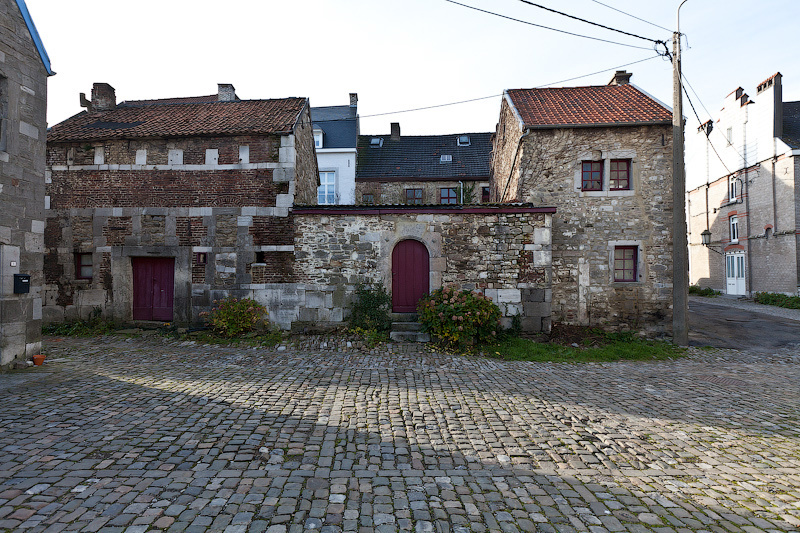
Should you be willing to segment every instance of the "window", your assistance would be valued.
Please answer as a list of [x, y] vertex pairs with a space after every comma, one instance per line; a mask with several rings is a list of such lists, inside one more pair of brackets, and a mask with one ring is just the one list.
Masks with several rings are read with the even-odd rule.
[[372, 194], [363, 194], [362, 197], [362, 203], [368, 205], [374, 205], [374, 195]]
[[440, 163], [452, 162], [452, 155], [441, 155], [440, 158]]
[[370, 147], [373, 148], [378, 148], [382, 147], [383, 143], [383, 138], [373, 137], [370, 141]]
[[489, 203], [490, 201], [490, 188], [488, 187], [482, 187], [481, 190], [481, 202], [484, 203]]
[[457, 137], [457, 145], [460, 146], [470, 146], [470, 137], [467, 135], [462, 135]]
[[267, 261], [266, 256], [266, 252], [262, 251], [257, 251], [255, 254], [255, 260], [254, 262], [258, 264], [265, 264]]
[[315, 130], [313, 134], [314, 138], [315, 148], [322, 148], [323, 146], [323, 132], [319, 130]]
[[327, 171], [325, 172], [320, 172], [320, 185], [318, 189], [318, 204], [323, 205], [336, 204], [335, 184], [336, 186], [336, 175], [335, 171]]
[[638, 246], [616, 246], [614, 249], [614, 258], [613, 265], [615, 282], [637, 282]]
[[406, 204], [423, 204], [422, 197], [423, 199], [422, 193], [422, 189], [405, 189], [405, 194]]
[[207, 264], [207, 253], [205, 252], [197, 252], [196, 255], [195, 263], [198, 265], [203, 265]]
[[726, 138], [729, 145], [731, 145], [733, 140], [733, 129], [732, 127], [728, 127], [726, 131]]
[[610, 190], [630, 190], [630, 160], [624, 159], [616, 159], [610, 161], [610, 167], [609, 186]]
[[76, 279], [92, 279], [93, 273], [93, 259], [91, 253], [75, 253], [76, 263]]
[[440, 188], [440, 204], [457, 204], [456, 188]]
[[738, 242], [739, 238], [738, 223], [738, 216], [732, 216], [729, 218], [730, 234], [730, 238], [731, 242]]
[[739, 194], [738, 189], [738, 179], [733, 176], [729, 176], [729, 201], [734, 201], [738, 198]]
[[582, 164], [582, 191], [602, 191], [602, 175], [603, 161], [584, 161]]

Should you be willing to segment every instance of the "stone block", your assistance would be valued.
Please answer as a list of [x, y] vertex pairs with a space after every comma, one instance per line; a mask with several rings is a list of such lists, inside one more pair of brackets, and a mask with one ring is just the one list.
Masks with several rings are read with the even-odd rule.
[[529, 317], [541, 317], [550, 316], [551, 312], [551, 306], [549, 302], [532, 302], [523, 304], [524, 316]]
[[538, 317], [524, 317], [521, 321], [522, 332], [527, 334], [540, 333], [542, 330], [542, 318]]
[[521, 303], [521, 298], [520, 289], [497, 289], [497, 303]]
[[552, 240], [552, 233], [550, 228], [534, 228], [534, 244], [541, 245], [550, 245]]
[[325, 302], [326, 298], [326, 294], [322, 292], [316, 291], [305, 291], [305, 307], [312, 309], [318, 309], [326, 307]]

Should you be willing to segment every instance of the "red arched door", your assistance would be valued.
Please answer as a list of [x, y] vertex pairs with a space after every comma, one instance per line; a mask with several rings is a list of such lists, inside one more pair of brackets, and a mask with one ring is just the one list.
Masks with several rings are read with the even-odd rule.
[[429, 292], [429, 254], [424, 244], [415, 240], [403, 240], [396, 245], [392, 254], [392, 298], [393, 312], [404, 313], [416, 312], [417, 301]]

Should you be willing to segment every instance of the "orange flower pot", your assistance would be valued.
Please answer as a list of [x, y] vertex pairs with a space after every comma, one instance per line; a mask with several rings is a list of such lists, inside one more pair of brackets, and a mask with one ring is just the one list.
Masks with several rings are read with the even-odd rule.
[[34, 365], [38, 366], [42, 365], [44, 361], [46, 356], [42, 354], [37, 354], [32, 357]]

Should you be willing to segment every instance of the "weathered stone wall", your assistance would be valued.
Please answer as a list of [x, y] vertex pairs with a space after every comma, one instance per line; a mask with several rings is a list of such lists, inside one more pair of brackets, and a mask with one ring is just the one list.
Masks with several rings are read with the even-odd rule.
[[[24, 360], [41, 351], [42, 308], [45, 156], [47, 73], [24, 21], [15, 2], [3, 0], [0, 4], [0, 142], [0, 318], [0, 367], [9, 366], [15, 360]], [[30, 274], [30, 292], [26, 294], [14, 294], [14, 274]]]
[[[181, 323], [197, 322], [199, 313], [210, 309], [214, 301], [228, 296], [251, 296], [254, 290], [268, 286], [294, 286], [293, 247], [294, 226], [290, 210], [298, 194], [314, 197], [318, 181], [311, 128], [307, 125], [295, 128], [298, 136], [286, 135], [107, 141], [100, 143], [51, 143], [48, 148], [50, 208], [47, 212], [44, 320], [49, 323], [88, 317], [96, 307], [107, 317], [120, 321], [132, 320], [132, 257], [168, 257], [175, 258], [174, 321]], [[77, 253], [92, 253], [93, 278], [78, 280], [76, 258]]]
[[497, 125], [495, 134], [493, 138], [491, 196], [490, 200], [494, 202], [509, 202], [520, 201], [519, 195], [519, 169], [518, 165], [519, 153], [518, 146], [523, 133], [522, 125], [505, 98], [501, 102], [500, 120]]
[[[505, 200], [519, 200], [542, 206], [553, 206], [558, 209], [553, 218], [553, 320], [570, 323], [665, 333], [671, 328], [672, 288], [672, 254], [671, 127], [655, 126], [545, 129], [531, 130], [524, 136], [516, 165], [519, 175], [516, 191], [512, 191], [516, 171], [509, 171], [518, 147], [512, 142], [507, 142], [504, 153], [495, 154], [495, 176], [512, 175], [507, 194], [499, 194]], [[606, 163], [612, 159], [629, 159], [631, 163], [631, 191], [608, 191], [606, 169], [604, 191], [588, 193], [581, 191], [580, 171], [582, 160], [602, 160]], [[615, 282], [613, 276], [613, 252], [615, 246], [635, 246], [638, 254], [637, 281]], [[507, 135], [518, 123], [513, 114], [504, 109]]]
[[[440, 188], [452, 188], [456, 190], [457, 198], [461, 198], [461, 184], [457, 181], [441, 181], [437, 180], [415, 181], [388, 181], [384, 182], [369, 180], [360, 180], [356, 179], [356, 204], [363, 204], [363, 194], [372, 194], [375, 204], [387, 205], [398, 204], [407, 204], [406, 197], [406, 189], [422, 189], [422, 204], [440, 204]], [[483, 180], [463, 180], [465, 203], [474, 204], [481, 202], [481, 187], [489, 186], [488, 178]]]
[[351, 296], [357, 283], [366, 282], [381, 285], [391, 292], [391, 254], [396, 244], [405, 239], [413, 239], [424, 243], [430, 255], [430, 290], [450, 284], [464, 289], [481, 291], [492, 298], [501, 308], [506, 326], [512, 317], [521, 314], [524, 331], [531, 333], [550, 330], [551, 274], [551, 211], [513, 208], [468, 208], [437, 212], [436, 208], [407, 208], [376, 214], [366, 214], [351, 210], [300, 210], [295, 217], [296, 276], [302, 287], [297, 319], [300, 323], [337, 324], [346, 319]]
[[[294, 203], [304, 205], [315, 204], [319, 185], [319, 172], [313, 136], [313, 128], [310, 115], [310, 108], [307, 102], [300, 116], [299, 123], [295, 128], [293, 136], [283, 136], [284, 149], [288, 149], [291, 142], [291, 151], [287, 150], [287, 156], [295, 165], [296, 176], [294, 180], [295, 185], [294, 196]], [[294, 152], [293, 161], [290, 154]]]

